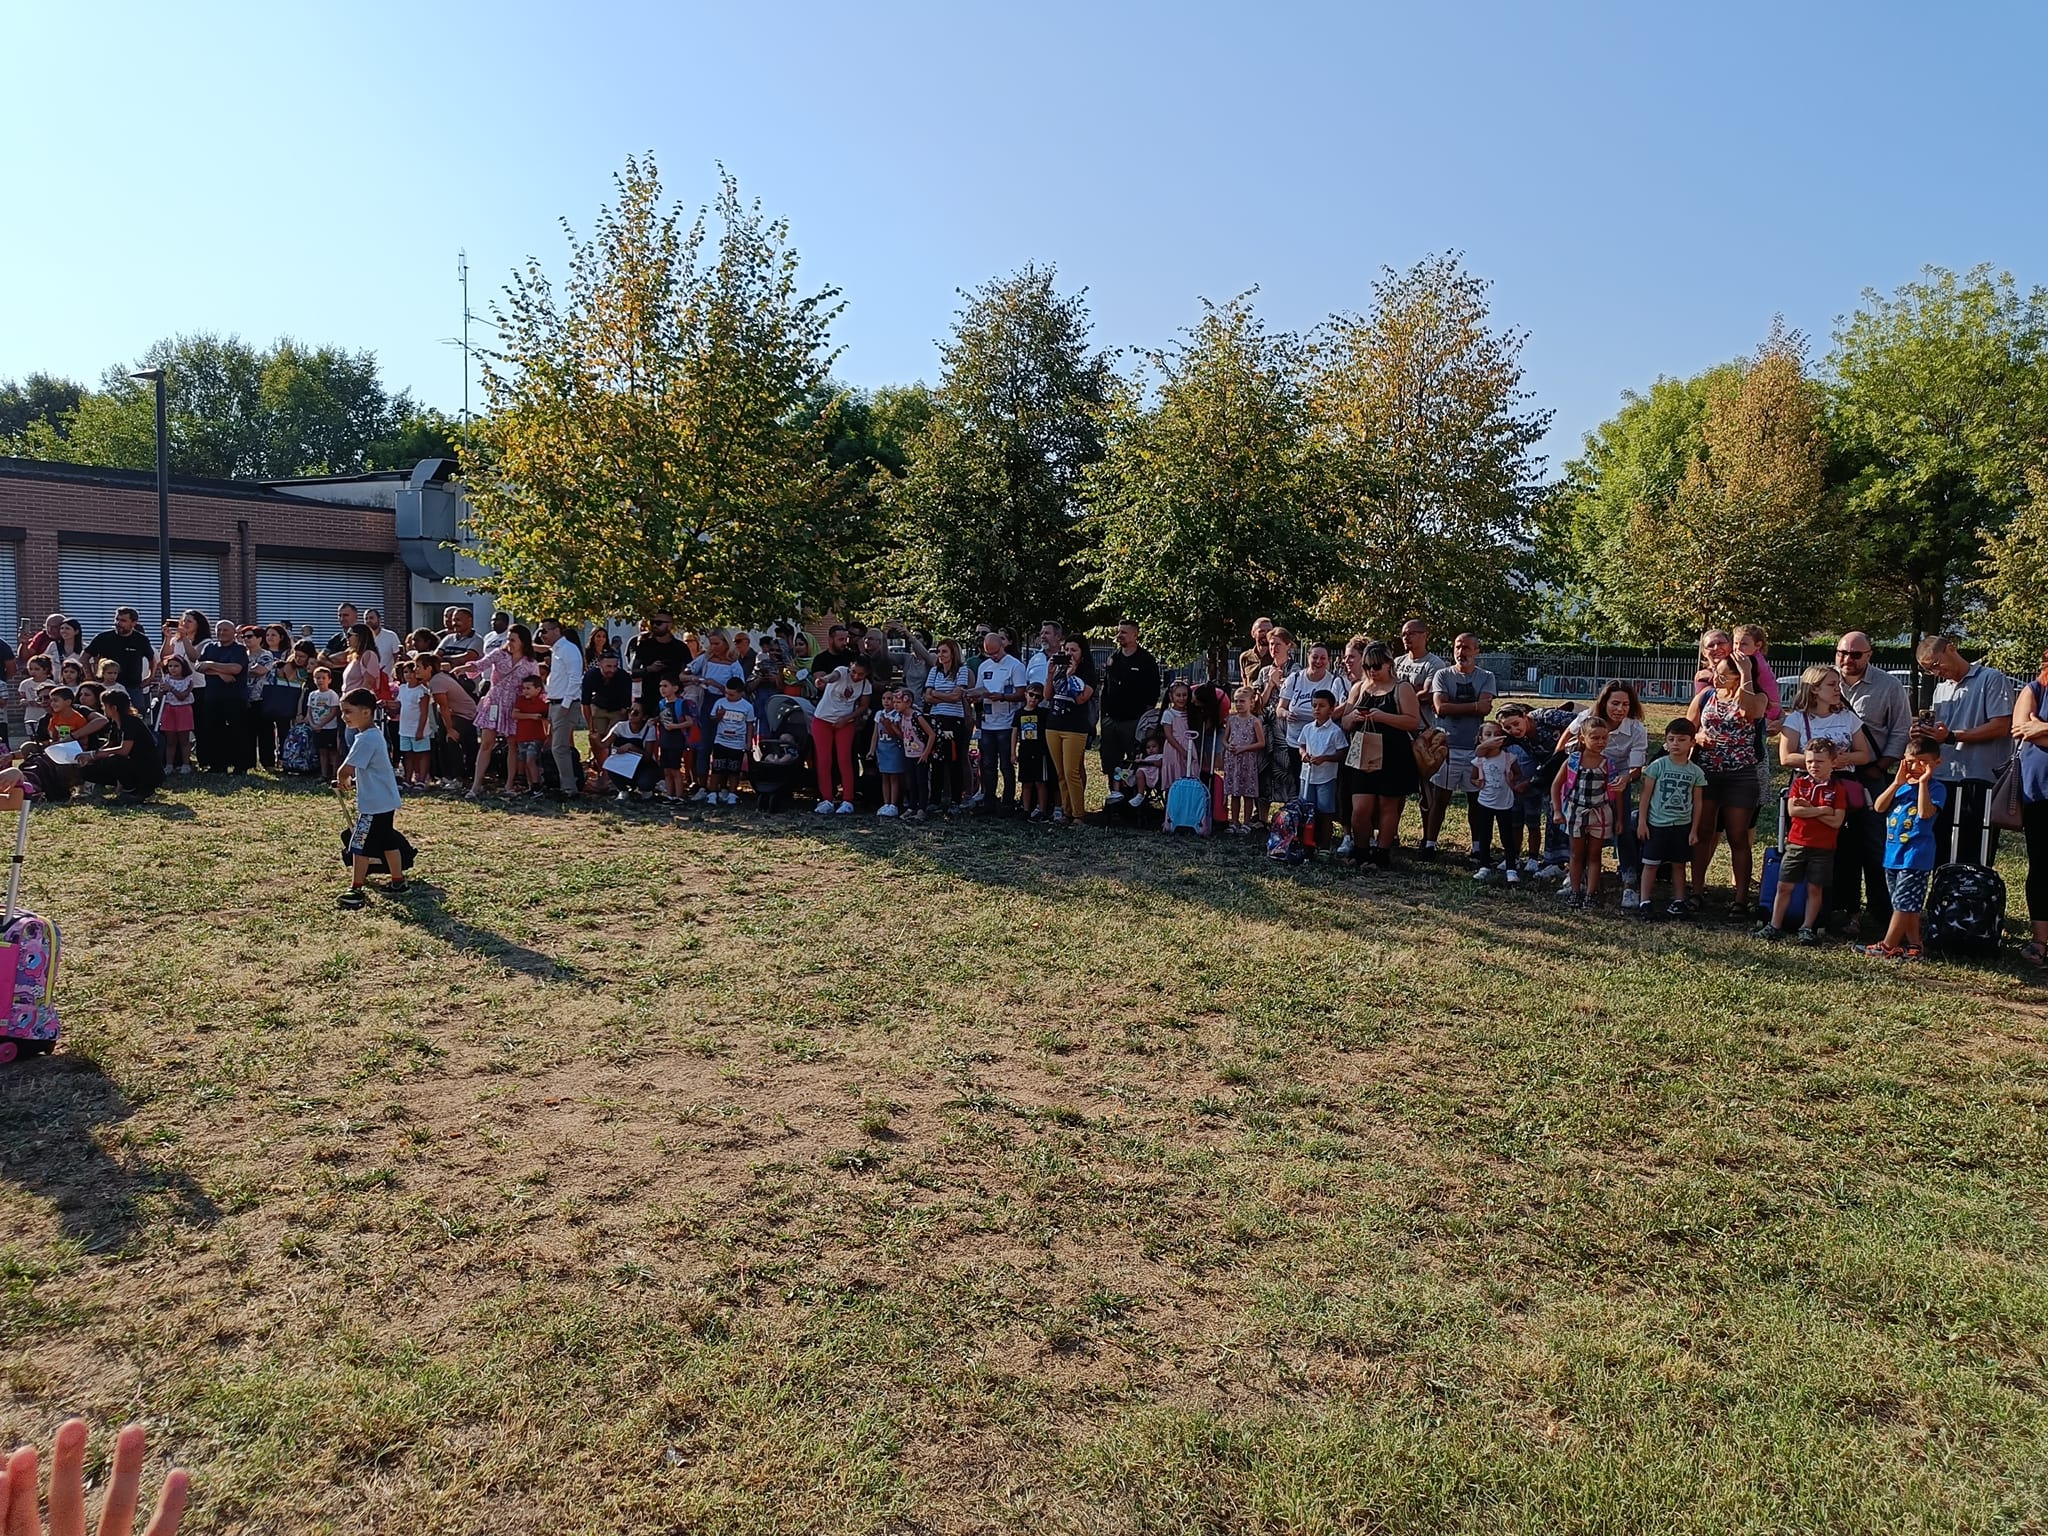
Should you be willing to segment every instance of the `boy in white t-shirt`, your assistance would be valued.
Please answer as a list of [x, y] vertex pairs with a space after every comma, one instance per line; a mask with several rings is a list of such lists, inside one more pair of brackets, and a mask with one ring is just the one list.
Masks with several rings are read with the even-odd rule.
[[752, 745], [756, 722], [755, 707], [745, 698], [743, 680], [736, 672], [724, 682], [724, 696], [713, 703], [710, 712], [714, 727], [710, 766], [711, 791], [713, 798], [727, 805], [736, 805], [738, 801], [735, 787], [745, 769], [747, 754]]
[[1315, 807], [1316, 847], [1328, 847], [1331, 820], [1336, 813], [1339, 770], [1347, 749], [1348, 737], [1333, 717], [1336, 704], [1336, 694], [1329, 689], [1317, 689], [1313, 695], [1314, 720], [1302, 730], [1299, 746], [1307, 783], [1307, 797]]

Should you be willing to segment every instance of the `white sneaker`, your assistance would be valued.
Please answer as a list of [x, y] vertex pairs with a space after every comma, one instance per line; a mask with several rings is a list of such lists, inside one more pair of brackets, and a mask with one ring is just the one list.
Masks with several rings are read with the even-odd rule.
[[1633, 911], [1640, 905], [1640, 894], [1636, 889], [1624, 888], [1620, 901], [1621, 909], [1625, 911]]
[[878, 808], [876, 815], [881, 818], [893, 818], [900, 815], [899, 807], [892, 804], [885, 804]]
[[1069, 820], [1063, 808], [1055, 808], [1051, 818], [1054, 825], [1064, 825]]
[[1505, 884], [1511, 887], [1515, 887], [1521, 885], [1521, 877], [1516, 868], [1511, 865], [1507, 869], [1505, 875]]
[[738, 804], [738, 797], [736, 792], [728, 791], [722, 795], [722, 803], [729, 806], [734, 806]]
[[1336, 857], [1348, 857], [1354, 852], [1355, 842], [1354, 836], [1346, 835], [1336, 850]]
[[1122, 805], [1125, 801], [1127, 796], [1120, 790], [1112, 790], [1106, 798], [1105, 805], [1110, 806]]
[[814, 814], [821, 815], [832, 815], [835, 809], [833, 802], [819, 800], [814, 809]]
[[840, 802], [836, 808], [836, 814], [841, 815], [851, 815], [855, 813], [855, 808], [851, 802]]

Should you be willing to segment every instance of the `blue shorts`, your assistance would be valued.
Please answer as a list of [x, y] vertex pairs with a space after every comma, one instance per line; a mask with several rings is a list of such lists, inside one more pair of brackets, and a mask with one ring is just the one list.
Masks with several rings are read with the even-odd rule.
[[1893, 910], [1897, 913], [1916, 916], [1922, 912], [1931, 877], [1931, 870], [1899, 869], [1887, 869], [1885, 873], [1887, 891]]
[[402, 735], [400, 739], [400, 750], [404, 753], [426, 753], [430, 751], [432, 746], [432, 737], [415, 737]]
[[1338, 786], [1337, 780], [1333, 779], [1325, 782], [1310, 782], [1305, 787], [1305, 797], [1321, 814], [1334, 816], [1337, 812]]

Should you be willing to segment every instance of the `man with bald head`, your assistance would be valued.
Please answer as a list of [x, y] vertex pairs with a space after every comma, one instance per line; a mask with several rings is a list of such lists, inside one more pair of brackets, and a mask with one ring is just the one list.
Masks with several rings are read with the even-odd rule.
[[1253, 645], [1240, 654], [1238, 661], [1240, 686], [1251, 686], [1257, 676], [1270, 663], [1269, 638], [1275, 623], [1268, 617], [1258, 617], [1252, 623], [1250, 629]]
[[[1903, 684], [1889, 672], [1872, 664], [1874, 645], [1868, 633], [1856, 631], [1842, 634], [1835, 651], [1835, 666], [1842, 678], [1844, 698], [1862, 721], [1876, 753], [1876, 759], [1855, 772], [1870, 802], [1888, 786], [1904, 751], [1913, 712]], [[1859, 871], [1863, 904], [1872, 924], [1888, 925], [1891, 911], [1884, 869], [1885, 819], [1868, 805], [1849, 814], [1838, 843], [1843, 857], [1837, 896], [1840, 910], [1853, 912], [1857, 906]]]

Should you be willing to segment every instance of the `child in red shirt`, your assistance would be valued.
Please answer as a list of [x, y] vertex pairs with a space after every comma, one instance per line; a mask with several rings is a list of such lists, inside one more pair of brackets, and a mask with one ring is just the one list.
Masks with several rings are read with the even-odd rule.
[[1835, 852], [1849, 801], [1846, 782], [1832, 777], [1837, 759], [1837, 745], [1828, 738], [1815, 737], [1806, 747], [1806, 769], [1794, 778], [1789, 793], [1790, 828], [1780, 861], [1778, 884], [1770, 921], [1756, 929], [1756, 936], [1774, 942], [1785, 937], [1785, 925], [1794, 892], [1803, 887], [1803, 914], [1797, 941], [1810, 946], [1822, 942], [1814, 923], [1820, 915], [1823, 888], [1832, 881]]
[[514, 738], [507, 766], [507, 794], [516, 794], [522, 770], [529, 793], [538, 794], [542, 789], [541, 753], [548, 738], [548, 707], [540, 677], [530, 676], [521, 681], [519, 694], [514, 704]]

